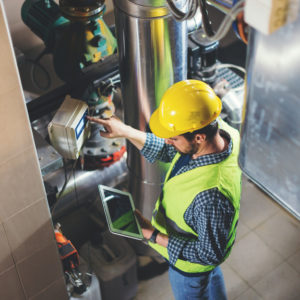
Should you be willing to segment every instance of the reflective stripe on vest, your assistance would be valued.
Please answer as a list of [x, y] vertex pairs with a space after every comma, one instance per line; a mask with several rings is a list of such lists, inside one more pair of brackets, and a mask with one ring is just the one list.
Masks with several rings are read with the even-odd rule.
[[[230, 252], [235, 239], [236, 231], [236, 225], [238, 220], [240, 195], [241, 191], [241, 172], [238, 166], [237, 159], [239, 151], [239, 135], [238, 131], [234, 129], [221, 120], [219, 120], [219, 127], [229, 133], [232, 139], [233, 145], [232, 153], [224, 160], [217, 164], [208, 165], [196, 168], [175, 176], [168, 180], [171, 171], [180, 155], [178, 152], [172, 162], [169, 170], [167, 174], [161, 198], [157, 200], [154, 211], [152, 221], [153, 226], [163, 233], [168, 235], [173, 233], [177, 233], [184, 236], [196, 239], [198, 235], [186, 223], [184, 219], [184, 214], [198, 193], [209, 189], [216, 188], [230, 201], [236, 211], [228, 234], [226, 250], [223, 260], [227, 258]], [[206, 266], [196, 263], [192, 263], [186, 260], [178, 259], [175, 265], [179, 270], [190, 273], [206, 272], [216, 268], [215, 264]], [[149, 245], [157, 251], [164, 257], [169, 260], [167, 249], [159, 245], [149, 242]]]

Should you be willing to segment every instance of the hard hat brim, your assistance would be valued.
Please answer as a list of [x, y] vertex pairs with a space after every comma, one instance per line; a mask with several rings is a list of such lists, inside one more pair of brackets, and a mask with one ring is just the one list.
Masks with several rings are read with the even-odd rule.
[[152, 133], [161, 138], [169, 138], [173, 137], [177, 135], [176, 133], [170, 131], [163, 126], [161, 124], [159, 116], [159, 111], [157, 108], [153, 113], [150, 118], [149, 125], [152, 132]]

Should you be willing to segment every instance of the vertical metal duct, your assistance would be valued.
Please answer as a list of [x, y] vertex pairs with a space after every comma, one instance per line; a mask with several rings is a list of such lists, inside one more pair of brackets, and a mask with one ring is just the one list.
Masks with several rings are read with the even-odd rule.
[[[146, 130], [151, 114], [159, 104], [161, 97], [168, 87], [175, 82], [186, 79], [187, 69], [187, 29], [186, 22], [176, 22], [171, 15], [164, 0], [114, 0], [116, 33], [118, 43], [119, 61], [121, 80], [121, 85], [124, 107], [124, 117], [126, 123], [140, 130]], [[129, 187], [137, 206], [146, 217], [150, 217], [155, 201], [159, 195], [166, 166], [157, 163], [151, 164], [145, 161], [134, 147], [128, 143], [127, 147], [128, 151]], [[176, 5], [183, 10], [186, 0], [177, 0]]]

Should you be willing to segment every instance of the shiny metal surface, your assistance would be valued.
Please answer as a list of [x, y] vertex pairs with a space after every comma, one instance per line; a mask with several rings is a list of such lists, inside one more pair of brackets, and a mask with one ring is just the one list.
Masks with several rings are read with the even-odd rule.
[[148, 0], [144, 1], [140, 0], [141, 1], [135, 0], [114, 0], [115, 5], [126, 14], [129, 16], [139, 18], [157, 18], [164, 17], [168, 15], [169, 15], [169, 11], [167, 7], [163, 5], [165, 1], [164, 0], [154, 1]]
[[221, 100], [222, 100], [223, 109], [227, 114], [227, 120], [226, 120], [229, 124], [230, 125], [239, 130], [242, 122], [242, 111], [243, 107], [244, 91], [240, 91], [236, 92], [234, 90], [230, 90]]
[[32, 131], [34, 140], [36, 147], [40, 167], [42, 175], [43, 176], [44, 176], [56, 170], [61, 168], [63, 165], [63, 159], [61, 155], [49, 144], [45, 141], [45, 140], [36, 130], [32, 128]]
[[227, 5], [222, 4], [216, 0], [207, 0], [208, 4], [216, 8], [220, 11], [224, 13], [224, 14], [228, 14], [229, 11], [233, 4], [231, 3]]
[[[125, 122], [134, 127], [141, 130], [147, 130], [147, 125], [153, 111], [158, 105], [163, 94], [169, 86], [178, 81], [186, 79], [187, 67], [187, 31], [186, 22], [176, 22], [168, 13], [165, 6], [161, 7], [164, 1], [154, 1], [114, 0], [116, 32], [118, 43], [119, 60], [124, 111]], [[132, 145], [128, 144], [129, 191], [133, 194], [137, 207], [141, 209], [145, 216], [150, 217], [154, 203], [159, 194], [165, 167], [157, 164], [152, 165], [146, 162]], [[178, 1], [178, 5], [184, 5], [186, 0]]]
[[[89, 171], [77, 169], [73, 170], [69, 167], [67, 171], [68, 182], [53, 211], [53, 218], [58, 218], [76, 208], [82, 205], [94, 202], [95, 200], [99, 198], [98, 185], [101, 184], [113, 187], [127, 180], [128, 171], [126, 161], [126, 154], [120, 160], [109, 166], [102, 169], [100, 169]], [[49, 174], [43, 177], [44, 181], [53, 186], [57, 186], [59, 193], [61, 190], [65, 181], [65, 175], [64, 168], [61, 168], [56, 171]]]
[[[166, 6], [165, 4], [165, 0], [129, 0], [129, 3], [130, 2], [137, 5], [142, 6], [147, 6], [149, 10], [150, 7], [161, 7]], [[123, 1], [126, 2], [128, 2], [127, 0]], [[176, 1], [178, 0], [174, 0]]]
[[200, 9], [198, 9], [194, 17], [190, 19], [187, 20], [187, 29], [188, 33], [190, 33], [198, 29], [199, 29], [202, 24], [202, 15]]
[[252, 30], [248, 51], [247, 101], [246, 105], [245, 118], [242, 129], [242, 135], [241, 148], [239, 160], [242, 170], [257, 184], [273, 198], [300, 220], [300, 180], [299, 171], [300, 149], [300, 126], [299, 107], [300, 87], [299, 83], [300, 71], [300, 58], [299, 54], [300, 48], [300, 16], [297, 21], [288, 24], [269, 36]]
[[104, 4], [104, 0], [85, 1], [63, 0], [59, 0], [59, 6], [64, 15], [68, 18], [68, 17], [73, 18], [88, 18], [94, 16], [101, 13], [104, 9], [105, 8]]

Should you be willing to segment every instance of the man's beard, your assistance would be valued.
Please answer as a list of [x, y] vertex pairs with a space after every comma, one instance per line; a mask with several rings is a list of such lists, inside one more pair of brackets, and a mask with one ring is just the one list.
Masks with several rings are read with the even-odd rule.
[[196, 143], [192, 142], [190, 143], [190, 147], [191, 145], [190, 149], [185, 152], [183, 152], [179, 151], [175, 146], [174, 148], [182, 155], [191, 155], [191, 156], [197, 152], [198, 150], [198, 145]]

